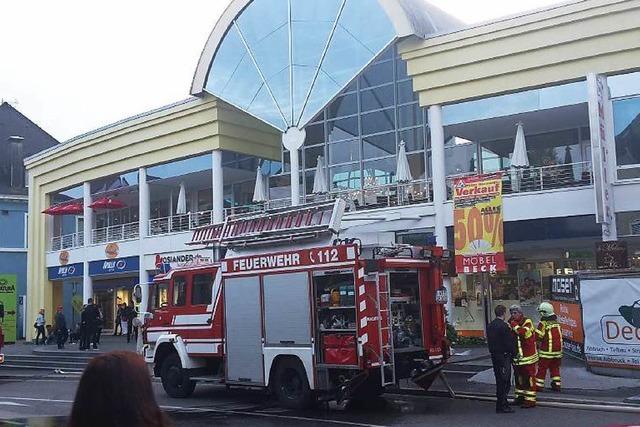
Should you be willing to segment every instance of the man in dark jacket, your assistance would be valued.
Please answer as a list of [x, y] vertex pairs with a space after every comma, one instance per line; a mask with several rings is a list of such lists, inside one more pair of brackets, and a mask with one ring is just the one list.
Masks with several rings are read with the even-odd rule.
[[64, 349], [64, 344], [66, 341], [68, 335], [68, 331], [66, 323], [66, 319], [64, 315], [62, 306], [58, 306], [56, 314], [54, 320], [54, 331], [56, 339], [58, 349]]
[[95, 341], [95, 334], [99, 316], [98, 308], [94, 304], [92, 298], [89, 298], [86, 306], [81, 314], [81, 321], [83, 330], [80, 345], [80, 350], [86, 350], [90, 348], [90, 343], [92, 343], [94, 351], [98, 349], [97, 344]]
[[487, 339], [492, 361], [494, 373], [496, 381], [496, 393], [497, 397], [496, 408], [496, 413], [511, 413], [515, 411], [508, 405], [507, 396], [510, 388], [511, 378], [511, 362], [516, 352], [515, 341], [509, 325], [505, 322], [506, 307], [502, 305], [497, 305], [494, 310], [496, 317], [487, 327]]

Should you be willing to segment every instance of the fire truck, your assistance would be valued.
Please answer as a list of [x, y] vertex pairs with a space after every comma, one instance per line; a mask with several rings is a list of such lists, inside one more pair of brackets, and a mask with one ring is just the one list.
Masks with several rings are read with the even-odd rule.
[[405, 245], [363, 246], [358, 239], [341, 238], [339, 233], [346, 202], [338, 200], [229, 218], [223, 223], [195, 229], [190, 245], [211, 246], [218, 255], [219, 262], [173, 269], [155, 277], [149, 292], [149, 314], [143, 326], [143, 355], [171, 397], [187, 397], [193, 392], [197, 382], [215, 382], [233, 386], [266, 388], [276, 396], [282, 406], [302, 409], [317, 399], [330, 400], [363, 399], [379, 395], [387, 388], [409, 379], [427, 390], [443, 366], [449, 353], [445, 335], [445, 315], [446, 291], [442, 285], [442, 264], [450, 254], [437, 247], [416, 247]]

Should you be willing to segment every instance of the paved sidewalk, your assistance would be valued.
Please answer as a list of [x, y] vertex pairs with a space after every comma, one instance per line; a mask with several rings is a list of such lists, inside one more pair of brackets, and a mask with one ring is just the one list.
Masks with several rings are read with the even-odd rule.
[[[64, 350], [58, 350], [56, 344], [42, 345], [37, 346], [33, 343], [22, 340], [13, 344], [9, 344], [3, 347], [2, 352], [6, 355], [22, 355], [39, 354], [72, 353], [82, 354], [87, 352], [78, 350], [78, 343], [70, 344], [66, 342]], [[100, 339], [99, 351], [91, 351], [91, 353], [101, 353], [118, 350], [136, 351], [136, 344], [132, 336], [132, 341], [129, 343], [126, 342], [126, 336], [102, 335]]]

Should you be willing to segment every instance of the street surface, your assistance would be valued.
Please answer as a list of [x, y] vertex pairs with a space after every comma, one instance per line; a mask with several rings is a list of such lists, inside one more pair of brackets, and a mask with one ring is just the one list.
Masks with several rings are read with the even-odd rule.
[[[529, 410], [518, 410], [516, 414], [495, 415], [493, 402], [420, 396], [388, 395], [373, 402], [370, 408], [321, 407], [308, 411], [292, 411], [280, 408], [267, 396], [260, 392], [241, 390], [227, 391], [223, 386], [199, 385], [190, 399], [171, 399], [166, 396], [160, 384], [155, 381], [154, 386], [158, 402], [176, 426], [248, 426], [278, 426], [286, 424], [300, 426], [404, 426], [419, 425], [493, 427], [521, 425], [560, 425], [564, 427], [590, 427], [640, 423], [640, 413], [627, 413], [543, 407]], [[2, 426], [65, 426], [65, 417], [70, 411], [78, 381], [78, 377], [47, 373], [37, 377], [18, 379], [0, 379], [0, 420], [5, 420]]]

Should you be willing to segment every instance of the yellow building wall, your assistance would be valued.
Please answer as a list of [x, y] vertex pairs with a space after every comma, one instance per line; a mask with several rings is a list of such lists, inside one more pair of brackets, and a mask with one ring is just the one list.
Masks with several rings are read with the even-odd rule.
[[450, 103], [558, 83], [584, 79], [587, 73], [617, 73], [640, 68], [640, 0], [586, 0], [471, 28], [421, 41], [412, 39], [402, 42], [399, 48], [402, 56], [408, 63], [408, 74], [412, 76], [414, 89], [419, 95], [421, 105], [425, 106]]
[[[45, 258], [47, 243], [46, 216], [40, 212], [49, 206], [49, 194], [80, 185], [84, 182], [149, 166], [217, 150], [226, 150], [273, 160], [281, 159], [281, 134], [266, 124], [210, 96], [197, 98], [146, 114], [126, 120], [67, 142], [56, 148], [30, 158], [26, 163], [29, 182], [28, 257], [27, 274], [27, 318], [35, 318], [38, 309], [43, 307], [51, 314], [55, 308], [54, 288], [48, 280]], [[33, 338], [33, 331], [27, 328], [27, 339]]]

